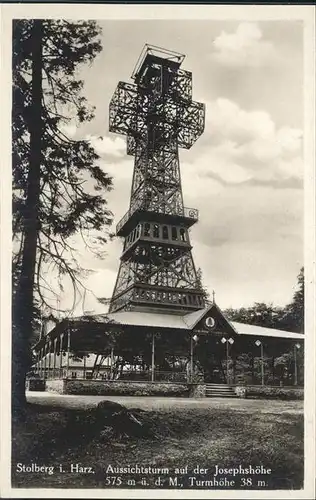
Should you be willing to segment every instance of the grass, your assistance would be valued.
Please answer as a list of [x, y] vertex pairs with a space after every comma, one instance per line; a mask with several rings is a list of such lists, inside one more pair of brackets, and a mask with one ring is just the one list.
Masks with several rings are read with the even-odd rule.
[[[26, 421], [13, 426], [12, 463], [12, 487], [71, 488], [87, 488], [132, 487], [145, 488], [158, 487], [153, 483], [161, 476], [161, 488], [170, 486], [168, 476], [175, 477], [175, 468], [183, 468], [187, 466], [188, 474], [177, 474], [179, 488], [182, 482], [184, 488], [190, 487], [188, 476], [194, 476], [198, 479], [212, 480], [215, 466], [227, 468], [234, 467], [263, 466], [272, 470], [270, 475], [226, 476], [228, 481], [235, 479], [234, 489], [242, 487], [241, 476], [252, 481], [243, 488], [290, 489], [299, 489], [303, 487], [303, 414], [280, 412], [252, 413], [241, 409], [232, 411], [228, 408], [185, 408], [181, 409], [169, 408], [153, 411], [134, 408], [133, 413], [144, 422], [149, 431], [147, 438], [131, 437], [107, 439], [107, 427], [102, 433], [101, 427], [95, 424], [93, 409], [82, 410], [57, 408], [29, 404]], [[114, 467], [124, 467], [130, 464], [146, 467], [169, 468], [168, 474], [152, 474], [106, 473], [109, 463]], [[16, 472], [17, 463], [54, 466], [54, 473]], [[92, 467], [92, 473], [70, 472], [71, 464]], [[193, 473], [197, 465], [209, 469], [205, 476]], [[65, 471], [60, 473], [59, 463]], [[81, 426], [76, 428], [76, 422]]]

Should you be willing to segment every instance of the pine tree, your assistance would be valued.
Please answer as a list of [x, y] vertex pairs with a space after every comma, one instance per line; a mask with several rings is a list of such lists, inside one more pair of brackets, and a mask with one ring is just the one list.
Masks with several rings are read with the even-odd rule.
[[47, 303], [47, 292], [50, 286], [45, 277], [47, 272], [68, 276], [72, 283], [75, 295], [81, 285], [80, 279], [83, 271], [76, 259], [75, 250], [70, 243], [70, 237], [80, 232], [87, 245], [101, 254], [99, 245], [106, 243], [112, 214], [107, 208], [105, 194], [111, 188], [112, 180], [98, 165], [98, 156], [88, 141], [70, 139], [65, 132], [65, 126], [74, 119], [79, 123], [92, 120], [94, 111], [82, 94], [83, 82], [77, 75], [78, 65], [92, 62], [102, 48], [99, 39], [100, 29], [94, 21], [69, 22], [65, 20], [18, 20], [13, 23], [13, 57], [12, 61], [13, 83], [12, 131], [13, 139], [12, 157], [13, 169], [13, 237], [15, 250], [13, 260], [13, 367], [12, 371], [13, 409], [20, 410], [25, 403], [25, 376], [30, 364], [30, 348], [29, 343], [34, 327], [34, 317], [39, 305]]

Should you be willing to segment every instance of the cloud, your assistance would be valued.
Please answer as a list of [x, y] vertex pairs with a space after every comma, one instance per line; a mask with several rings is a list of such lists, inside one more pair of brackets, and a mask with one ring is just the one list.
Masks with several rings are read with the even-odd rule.
[[271, 42], [262, 39], [262, 32], [256, 23], [243, 22], [239, 24], [235, 32], [229, 33], [223, 31], [213, 42], [214, 51], [213, 56], [217, 62], [225, 66], [232, 67], [260, 67], [270, 63], [276, 54], [275, 48]]
[[200, 177], [211, 178], [225, 185], [234, 184], [262, 185], [281, 188], [290, 187], [300, 187], [303, 175], [303, 163], [301, 155], [302, 143], [302, 130], [285, 126], [278, 128], [268, 112], [261, 110], [244, 110], [238, 104], [227, 99], [220, 98], [207, 104], [206, 124], [203, 150], [199, 157], [194, 162], [195, 174]]
[[246, 141], [255, 138], [259, 136], [263, 138], [271, 136], [275, 131], [275, 125], [269, 114], [265, 111], [260, 110], [246, 111], [240, 108], [238, 104], [228, 99], [222, 98], [218, 98], [217, 100], [206, 104], [206, 120], [212, 128], [213, 133], [215, 132], [236, 141]]
[[86, 140], [90, 141], [91, 144], [100, 156], [107, 155], [114, 157], [123, 157], [126, 153], [126, 141], [119, 137], [114, 137], [113, 139], [107, 136], [99, 136], [99, 137], [92, 135], [87, 135]]

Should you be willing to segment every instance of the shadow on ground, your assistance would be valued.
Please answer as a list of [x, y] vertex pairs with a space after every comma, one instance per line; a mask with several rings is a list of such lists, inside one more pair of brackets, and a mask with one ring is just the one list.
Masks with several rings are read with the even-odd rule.
[[[168, 478], [173, 476], [176, 468], [187, 468], [188, 474], [176, 476], [185, 488], [190, 486], [188, 478], [197, 465], [208, 469], [208, 474], [202, 479], [212, 479], [215, 466], [227, 468], [239, 466], [262, 466], [272, 471], [269, 475], [252, 477], [246, 489], [259, 487], [266, 489], [300, 489], [303, 483], [303, 415], [284, 412], [261, 412], [233, 411], [228, 408], [183, 408], [180, 413], [177, 408], [163, 408], [159, 410], [145, 410], [137, 407], [128, 410], [142, 426], [127, 423], [123, 413], [116, 419], [95, 408], [79, 409], [59, 408], [33, 404], [29, 404], [25, 422], [13, 424], [12, 467], [12, 486], [17, 487], [68, 488], [94, 488], [125, 487], [154, 488], [159, 475], [153, 473], [135, 474], [129, 472], [129, 466], [164, 469], [168, 472], [162, 475], [162, 483], [159, 487], [170, 487]], [[17, 463], [26, 465], [35, 464], [54, 467], [53, 473], [39, 473], [17, 472]], [[242, 488], [241, 479], [238, 476], [233, 489]], [[109, 484], [108, 476], [121, 479], [114, 484]], [[92, 473], [79, 471], [80, 467], [91, 468]], [[111, 473], [119, 468], [125, 471]], [[142, 477], [146, 480], [146, 484], [141, 484]], [[227, 479], [235, 479], [229, 473]]]

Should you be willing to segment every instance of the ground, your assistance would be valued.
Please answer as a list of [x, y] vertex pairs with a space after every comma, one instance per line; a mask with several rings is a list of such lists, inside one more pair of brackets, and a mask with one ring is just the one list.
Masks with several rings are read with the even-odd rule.
[[[29, 397], [28, 418], [24, 424], [18, 424], [14, 430], [12, 465], [12, 479], [14, 487], [77, 488], [134, 488], [198, 488], [219, 489], [223, 488], [288, 489], [298, 489], [302, 487], [303, 477], [303, 404], [299, 401], [273, 401], [230, 399], [143, 398], [125, 397], [65, 396], [31, 393]], [[97, 403], [105, 398], [125, 405], [144, 423], [148, 433], [142, 437], [113, 437], [109, 439], [107, 434], [108, 426], [101, 432], [88, 423]], [[238, 472], [220, 470], [242, 466]], [[127, 468], [136, 464], [139, 469], [133, 472]], [[46, 470], [36, 472], [36, 467], [46, 466]], [[33, 467], [33, 472], [24, 471], [25, 467]], [[197, 466], [207, 470], [202, 473], [197, 471]], [[250, 465], [254, 470], [245, 471]], [[214, 477], [218, 469], [220, 473]]]
[[143, 410], [197, 408], [228, 408], [234, 410], [241, 410], [244, 412], [249, 412], [258, 411], [262, 413], [266, 412], [270, 413], [274, 411], [277, 413], [289, 412], [288, 413], [303, 413], [303, 401], [289, 401], [254, 399], [242, 399], [238, 398], [234, 399], [216, 398], [201, 398], [197, 399], [193, 398], [175, 397], [177, 398], [149, 396], [144, 397], [126, 396], [62, 395], [50, 392], [27, 392], [27, 398], [30, 403], [35, 403], [41, 405], [48, 405], [52, 407], [59, 408], [59, 407], [76, 409], [89, 408], [96, 406], [101, 401], [105, 400], [115, 401], [124, 405], [129, 408], [139, 408]]

